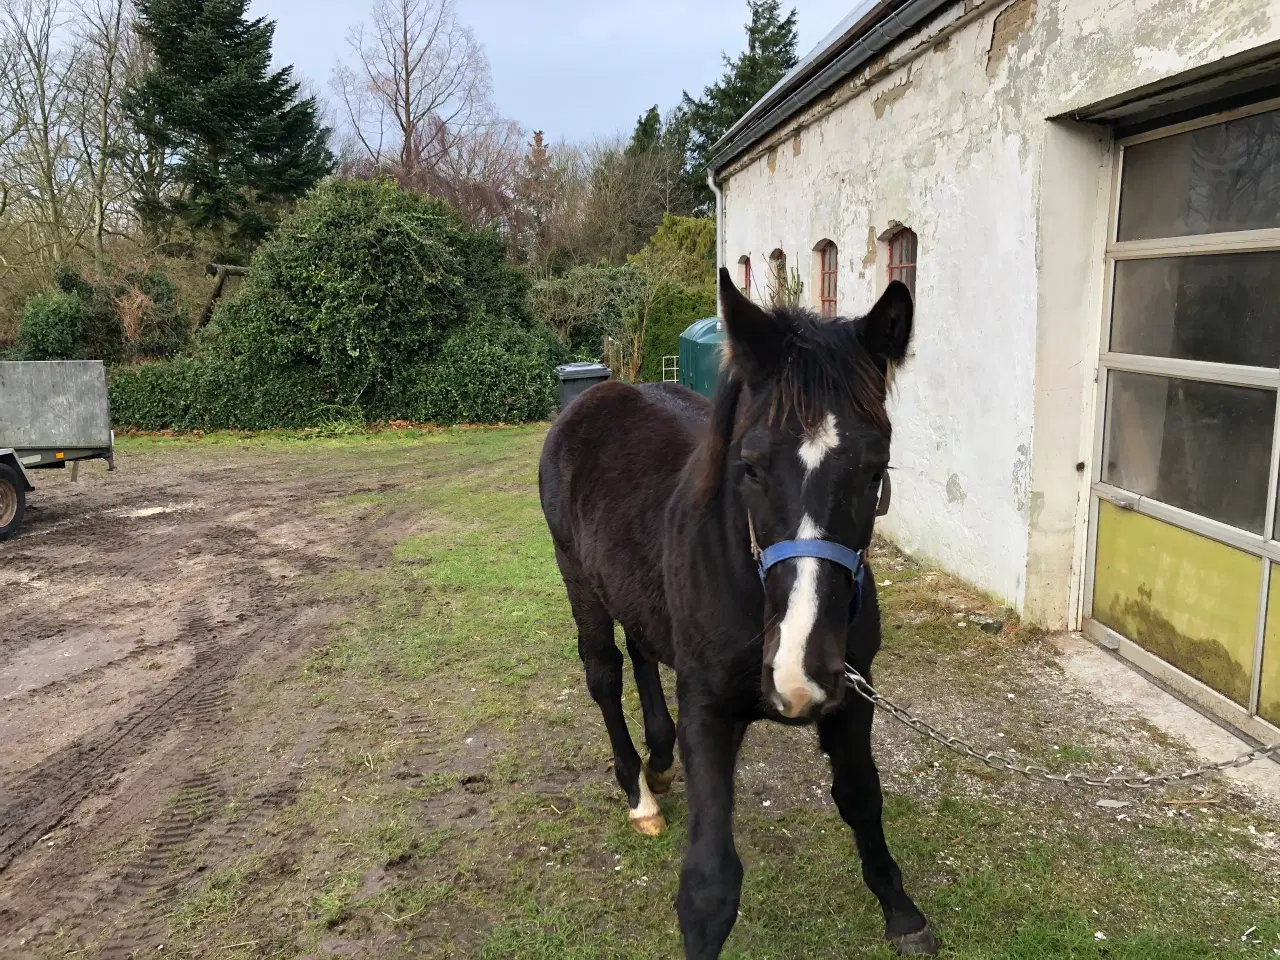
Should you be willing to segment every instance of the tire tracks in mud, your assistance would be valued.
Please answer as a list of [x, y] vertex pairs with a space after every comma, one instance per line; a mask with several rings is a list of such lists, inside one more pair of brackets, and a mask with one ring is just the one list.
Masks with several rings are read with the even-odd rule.
[[[308, 509], [373, 480], [365, 469], [278, 476], [265, 489], [252, 463], [235, 469], [140, 478], [139, 488], [68, 491], [64, 502], [51, 502], [43, 537], [8, 557], [16, 569], [52, 584], [48, 594], [23, 594], [25, 579], [0, 584], [0, 596], [23, 601], [21, 614], [0, 643], [0, 656], [10, 661], [38, 637], [77, 644], [85, 625], [104, 610], [109, 623], [138, 623], [137, 646], [91, 669], [30, 688], [33, 696], [57, 687], [72, 691], [89, 677], [109, 683], [113, 671], [152, 651], [182, 647], [191, 652], [183, 667], [117, 717], [104, 718], [78, 740], [0, 780], [0, 956], [32, 956], [58, 937], [88, 949], [88, 955], [121, 958], [154, 950], [167, 934], [164, 898], [202, 871], [232, 861], [272, 827], [272, 818], [296, 796], [305, 755], [325, 733], [326, 717], [290, 718], [287, 729], [302, 735], [292, 759], [273, 753], [269, 762], [227, 763], [228, 756], [260, 756], [265, 730], [242, 727], [243, 708], [257, 704], [256, 679], [274, 677], [328, 629], [327, 604], [307, 604], [300, 580], [345, 563], [377, 563], [396, 533], [396, 510], [376, 517], [358, 540], [343, 521]], [[124, 516], [120, 507], [181, 503], [184, 509], [138, 517]]]
[[[229, 689], [244, 661], [290, 626], [296, 611], [289, 606], [287, 592], [272, 583], [254, 589], [247, 605], [257, 612], [248, 630], [232, 616], [214, 619], [194, 601], [188, 603], [180, 641], [195, 648], [191, 663], [165, 687], [127, 715], [46, 759], [11, 787], [0, 809], [0, 879], [18, 857], [70, 820], [95, 796], [118, 793], [131, 765], [148, 758], [167, 738], [174, 738], [145, 779], [164, 790], [153, 801], [169, 800], [146, 821], [145, 844], [138, 855], [110, 874], [95, 876], [87, 855], [74, 840], [33, 877], [6, 911], [0, 909], [0, 926], [23, 926], [23, 940], [28, 942], [69, 927], [104, 940], [96, 952], [103, 957], [132, 957], [143, 943], [164, 932], [160, 918], [145, 905], [154, 895], [196, 873], [195, 857], [187, 869], [175, 869], [175, 856], [200, 840], [210, 840], [200, 849], [201, 860], [216, 862], [235, 840], [231, 833], [210, 831], [210, 818], [230, 799], [227, 772], [218, 754], [226, 742], [221, 729], [230, 720]], [[252, 831], [293, 794], [292, 771], [284, 770], [270, 786], [245, 796], [246, 811], [238, 832]], [[130, 798], [110, 797], [109, 804], [126, 805]]]
[[146, 752], [150, 744], [180, 722], [192, 730], [212, 721], [221, 704], [220, 690], [234, 667], [237, 649], [220, 645], [207, 617], [196, 612], [189, 616], [181, 635], [196, 651], [191, 664], [163, 690], [105, 729], [101, 730], [45, 759], [8, 792], [12, 798], [0, 805], [0, 874], [24, 850], [57, 827], [83, 800], [114, 787], [120, 770]]

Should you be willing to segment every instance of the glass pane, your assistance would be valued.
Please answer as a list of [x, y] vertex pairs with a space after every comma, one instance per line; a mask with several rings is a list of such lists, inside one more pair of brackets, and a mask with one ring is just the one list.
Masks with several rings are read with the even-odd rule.
[[1116, 266], [1110, 350], [1117, 352], [1269, 367], [1280, 365], [1280, 251], [1198, 256], [1119, 261]]
[[1242, 705], [1247, 704], [1252, 674], [1258, 600], [1261, 583], [1261, 559], [1166, 523], [1101, 501], [1099, 505], [1092, 617]]
[[1263, 532], [1276, 394], [1272, 391], [1189, 380], [1113, 371], [1108, 376], [1102, 479], [1110, 484], [1255, 533]]
[[1123, 241], [1280, 227], [1280, 111], [1272, 111], [1125, 148], [1122, 178], [1118, 238]]

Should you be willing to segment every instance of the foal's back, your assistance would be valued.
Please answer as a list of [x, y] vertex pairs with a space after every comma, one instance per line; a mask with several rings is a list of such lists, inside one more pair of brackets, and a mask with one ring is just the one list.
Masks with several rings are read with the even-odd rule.
[[594, 593], [611, 616], [632, 634], [645, 639], [653, 657], [669, 664], [672, 658], [663, 591], [662, 559], [663, 519], [682, 470], [694, 452], [709, 403], [691, 391], [670, 385], [637, 387], [608, 381], [585, 392], [556, 420], [545, 442], [539, 466], [539, 488], [543, 508], [565, 578]]

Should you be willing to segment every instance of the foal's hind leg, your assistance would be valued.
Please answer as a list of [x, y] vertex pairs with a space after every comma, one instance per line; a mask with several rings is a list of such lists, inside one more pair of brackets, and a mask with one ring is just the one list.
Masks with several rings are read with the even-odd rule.
[[631, 633], [626, 633], [627, 648], [631, 659], [644, 719], [645, 739], [650, 753], [644, 767], [644, 777], [651, 791], [659, 797], [668, 793], [674, 777], [674, 749], [676, 738], [676, 727], [670, 715], [663, 691], [657, 663], [646, 658]]
[[889, 852], [882, 827], [882, 794], [880, 781], [871, 750], [871, 727], [875, 707], [855, 696], [847, 707], [822, 719], [819, 724], [820, 747], [830, 756], [833, 775], [832, 795], [845, 822], [853, 828], [862, 864], [864, 881], [880, 902], [886, 920], [886, 937], [903, 954], [933, 956], [940, 947], [924, 916], [904, 890], [900, 869]]
[[665, 823], [659, 806], [643, 777], [641, 760], [630, 737], [622, 707], [623, 657], [613, 640], [613, 621], [597, 598], [579, 583], [566, 574], [566, 586], [579, 635], [578, 642], [579, 653], [585, 669], [588, 691], [600, 708], [613, 749], [615, 777], [627, 796], [632, 825], [640, 833], [654, 837], [664, 831]]

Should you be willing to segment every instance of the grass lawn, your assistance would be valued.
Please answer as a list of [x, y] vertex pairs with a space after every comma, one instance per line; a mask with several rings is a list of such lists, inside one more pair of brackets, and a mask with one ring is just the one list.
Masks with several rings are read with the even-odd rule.
[[[630, 831], [599, 714], [585, 692], [572, 622], [536, 496], [536, 462], [545, 427], [318, 438], [121, 439], [125, 452], [255, 448], [323, 470], [360, 463], [378, 489], [299, 508], [347, 518], [356, 540], [364, 527], [393, 532], [383, 555], [348, 563], [307, 583], [308, 602], [340, 605], [341, 625], [290, 677], [268, 681], [238, 723], [271, 735], [227, 745], [225, 761], [251, 772], [272, 761], [294, 765], [297, 788], [268, 810], [252, 794], [210, 815], [245, 828], [239, 842], [176, 878], [160, 904], [169, 922], [165, 956], [393, 956], [521, 958], [680, 957], [674, 902], [686, 821], [681, 779], [663, 806], [670, 830], [650, 840]], [[889, 841], [911, 892], [955, 958], [1185, 958], [1280, 955], [1277, 823], [1220, 779], [1174, 793], [1112, 794], [1133, 804], [1120, 810], [1097, 808], [1098, 795], [1013, 782], [942, 753], [882, 715], [876, 723]], [[1102, 770], [1175, 764], [1185, 755], [1135, 718], [1113, 717], [1055, 668], [1052, 646], [980, 596], [881, 545], [872, 553], [885, 607], [886, 649], [877, 663], [879, 685], [921, 712], [1025, 758]], [[738, 783], [737, 842], [746, 870], [742, 911], [724, 956], [738, 958], [889, 957], [877, 903], [861, 882], [852, 838], [827, 796], [826, 768], [811, 731], [758, 725], [746, 740]], [[629, 684], [627, 710], [638, 720], [638, 703]], [[1004, 623], [994, 636], [978, 624]]]

